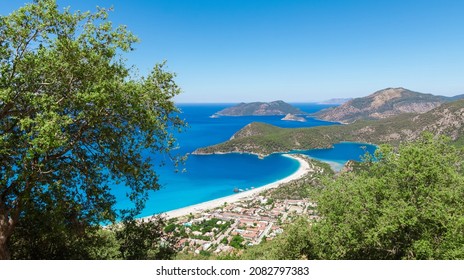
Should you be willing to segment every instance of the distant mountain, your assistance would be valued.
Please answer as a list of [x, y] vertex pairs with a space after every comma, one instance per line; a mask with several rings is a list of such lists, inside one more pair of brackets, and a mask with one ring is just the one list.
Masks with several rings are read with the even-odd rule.
[[326, 109], [314, 114], [317, 118], [329, 121], [336, 121], [344, 123], [351, 123], [358, 120], [365, 119], [381, 119], [398, 115], [404, 113], [423, 113], [433, 109], [446, 102], [452, 101], [452, 98], [421, 93], [402, 88], [388, 88], [376, 92], [366, 97], [356, 98], [339, 106]]
[[453, 101], [464, 99], [464, 94], [460, 94], [462, 95], [458, 95], [451, 97], [446, 97], [450, 102]]
[[331, 99], [319, 102], [318, 103], [318, 104], [333, 105], [341, 105], [353, 99], [354, 98], [333, 98]]
[[267, 103], [263, 102], [243, 103], [224, 109], [214, 114], [212, 117], [223, 116], [262, 116], [283, 115], [292, 114], [296, 115], [301, 114], [306, 114], [306, 113], [295, 107], [280, 100]]
[[425, 130], [437, 135], [445, 135], [451, 138], [454, 144], [458, 146], [464, 146], [464, 99], [452, 102], [446, 103], [425, 113], [408, 113], [379, 120], [360, 120], [348, 125], [337, 125], [286, 129], [262, 123], [251, 123], [244, 127], [232, 136], [230, 140], [213, 146], [197, 149], [194, 154], [208, 154], [237, 152], [258, 154], [263, 157], [276, 152], [286, 152], [294, 150], [301, 150], [330, 147], [335, 143], [342, 141], [348, 141], [381, 144], [386, 143], [397, 145], [402, 142], [418, 139]]

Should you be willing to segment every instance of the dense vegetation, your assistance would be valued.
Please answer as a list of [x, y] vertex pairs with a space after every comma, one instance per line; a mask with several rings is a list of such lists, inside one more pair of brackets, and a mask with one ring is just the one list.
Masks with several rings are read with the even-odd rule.
[[[91, 255], [81, 250], [96, 237], [107, 235], [99, 231], [99, 223], [115, 221], [117, 217], [130, 220], [144, 205], [148, 192], [159, 189], [158, 178], [150, 159], [142, 157], [141, 152], [149, 150], [154, 155], [162, 153], [169, 154], [176, 144], [170, 130], [183, 128], [172, 99], [180, 90], [174, 81], [174, 75], [164, 70], [163, 65], [156, 65], [147, 77], [134, 77], [131, 66], [126, 66], [122, 54], [132, 50], [137, 38], [123, 26], [113, 27], [104, 8], [94, 12], [72, 12], [68, 9], [60, 10], [54, 0], [37, 0], [6, 16], [0, 16], [0, 259], [10, 258], [9, 245], [14, 248], [13, 256], [19, 258], [87, 258]], [[136, 207], [118, 214], [114, 208], [115, 200], [108, 185], [112, 181], [127, 186], [127, 195]], [[132, 258], [133, 254], [124, 249], [123, 257]]]
[[414, 259], [464, 259], [464, 150], [451, 144], [448, 137], [434, 137], [431, 133], [426, 133], [416, 141], [404, 143], [396, 147], [384, 144], [377, 150], [375, 162], [371, 157], [367, 156], [364, 162], [356, 165], [353, 171], [317, 178], [316, 183], [304, 179], [285, 186], [268, 195], [275, 198], [289, 198], [306, 196], [317, 203], [316, 211], [321, 220], [315, 221], [302, 216], [287, 226], [283, 234], [272, 240], [263, 242], [258, 245], [246, 247], [241, 253], [217, 256], [204, 256], [182, 255], [177, 257], [186, 258], [219, 259], [374, 259], [379, 260]]
[[177, 241], [177, 237], [163, 233], [163, 227], [166, 226], [166, 221], [157, 217], [142, 221], [131, 219], [126, 219], [115, 225], [104, 228], [96, 226], [90, 230], [86, 228], [52, 228], [52, 226], [61, 225], [62, 222], [50, 221], [50, 219], [62, 219], [61, 215], [48, 218], [33, 216], [28, 216], [15, 231], [9, 242], [12, 259], [64, 259], [111, 260], [127, 259], [132, 260], [155, 259], [172, 259], [176, 253], [174, 246]]
[[464, 259], [464, 196], [463, 151], [452, 146], [448, 140], [443, 138], [434, 139], [429, 133], [418, 141], [401, 145], [397, 150], [389, 146], [382, 146], [377, 154], [379, 160], [375, 162], [368, 161], [364, 163], [365, 167], [356, 172], [345, 173], [335, 178], [329, 178], [323, 183], [324, 188], [316, 198], [321, 221], [311, 224], [303, 218], [290, 225], [283, 235], [272, 241], [247, 249], [241, 257], [247, 259], [371, 259]]
[[[33, 259], [169, 259], [174, 257], [173, 243], [185, 234], [161, 219], [138, 221], [132, 218], [143, 205], [148, 191], [158, 189], [158, 180], [149, 160], [141, 157], [141, 151], [146, 149], [169, 154], [175, 143], [168, 129], [183, 127], [182, 122], [176, 117], [177, 109], [171, 100], [179, 91], [172, 74], [158, 64], [146, 78], [134, 78], [117, 54], [131, 50], [136, 38], [122, 27], [114, 28], [107, 20], [107, 11], [102, 9], [94, 14], [58, 10], [55, 0], [37, 0], [0, 20], [0, 258]], [[329, 146], [337, 141], [357, 141], [394, 144], [398, 147], [382, 146], [376, 155], [376, 161], [367, 161], [353, 171], [334, 176], [302, 179], [274, 192], [269, 199], [307, 197], [316, 201], [320, 220], [310, 222], [304, 217], [297, 219], [276, 239], [245, 249], [241, 255], [224, 256], [220, 258], [268, 259], [464, 259], [464, 188], [463, 151], [458, 148], [464, 144], [463, 129], [464, 101], [455, 101], [424, 114], [409, 114], [379, 121], [361, 121], [345, 126], [332, 126], [303, 129], [285, 129], [254, 123], [237, 133], [233, 140], [199, 152], [253, 152], [259, 154]], [[107, 184], [110, 179], [129, 185], [128, 196], [134, 201], [135, 209], [121, 213], [114, 211], [114, 199]], [[224, 231], [230, 224], [217, 225], [217, 219], [194, 226], [194, 230], [205, 232], [215, 226]], [[228, 244], [243, 250], [242, 238], [237, 236]], [[448, 135], [451, 140], [431, 135], [419, 136], [423, 130], [430, 130], [436, 135]], [[100, 224], [114, 222], [119, 215], [121, 223], [103, 229]], [[212, 258], [211, 253], [203, 251], [201, 258]]]

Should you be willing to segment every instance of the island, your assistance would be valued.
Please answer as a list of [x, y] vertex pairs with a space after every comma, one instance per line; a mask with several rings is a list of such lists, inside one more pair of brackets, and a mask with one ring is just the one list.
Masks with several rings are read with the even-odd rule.
[[305, 115], [308, 114], [299, 109], [281, 100], [277, 101], [267, 102], [264, 102], [240, 103], [234, 106], [226, 108], [213, 114], [210, 118], [216, 118], [220, 116], [271, 116], [292, 114], [295, 115]]
[[306, 122], [307, 120], [303, 117], [292, 114], [288, 113], [290, 114], [285, 115], [285, 117], [280, 120], [291, 121]]
[[[233, 135], [228, 141], [207, 147], [200, 148], [191, 153], [199, 155], [233, 153], [248, 153], [257, 155], [262, 158], [274, 153], [284, 153], [295, 150], [306, 150], [320, 148], [330, 148], [333, 144], [343, 141], [382, 144], [389, 144], [396, 146], [406, 141], [413, 141], [419, 139], [425, 130], [435, 135], [444, 135], [450, 138], [453, 144], [460, 147], [464, 146], [464, 99], [453, 98], [445, 99], [444, 103], [433, 109], [422, 112], [415, 112], [397, 113], [392, 116], [377, 119], [365, 114], [356, 115], [357, 121], [354, 117], [347, 119], [343, 119], [347, 124], [337, 124], [326, 126], [320, 126], [304, 128], [283, 128], [260, 122], [253, 122], [245, 126]], [[436, 97], [426, 96], [427, 103]], [[351, 101], [336, 108], [339, 108], [351, 103]], [[396, 92], [389, 90], [383, 93], [389, 93]], [[383, 102], [383, 106], [390, 102]], [[420, 105], [412, 107], [418, 109]], [[390, 99], [396, 99], [390, 95]], [[383, 96], [378, 94], [374, 97]], [[429, 107], [425, 105], [421, 108]]]

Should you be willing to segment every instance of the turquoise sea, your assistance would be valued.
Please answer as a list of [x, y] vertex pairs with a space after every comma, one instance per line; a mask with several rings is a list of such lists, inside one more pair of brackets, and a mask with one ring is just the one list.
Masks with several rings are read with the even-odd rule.
[[[162, 158], [156, 154], [151, 154], [147, 152], [144, 156], [150, 157], [154, 163], [159, 163], [162, 159], [166, 162], [165, 166], [156, 168], [162, 188], [155, 192], [151, 193], [145, 208], [139, 216], [146, 216], [180, 208], [233, 194], [233, 188], [247, 189], [264, 185], [280, 179], [289, 175], [297, 170], [299, 165], [297, 161], [275, 154], [259, 160], [257, 156], [244, 154], [208, 155], [189, 155], [187, 161], [180, 169], [185, 169], [185, 172], [174, 172], [174, 167], [169, 158]], [[281, 121], [282, 116], [256, 117], [252, 116], [209, 118], [214, 113], [233, 104], [181, 104], [177, 106], [182, 110], [181, 117], [189, 123], [189, 129], [177, 135], [179, 147], [175, 152], [180, 155], [191, 153], [197, 148], [215, 144], [226, 141], [237, 131], [244, 126], [254, 121], [259, 121], [282, 127], [308, 127], [326, 125], [339, 125], [339, 124], [308, 118], [308, 122]], [[358, 143], [342, 143], [334, 145], [334, 149], [325, 149], [305, 151], [297, 151], [315, 158], [329, 162], [337, 169], [349, 160], [358, 160], [366, 152], [362, 147], [366, 147], [369, 152], [375, 151], [375, 146]], [[124, 188], [113, 186], [113, 192], [117, 200], [117, 208], [121, 209], [131, 207], [130, 201], [126, 196]], [[292, 104], [306, 112], [311, 113], [330, 106], [315, 104]]]

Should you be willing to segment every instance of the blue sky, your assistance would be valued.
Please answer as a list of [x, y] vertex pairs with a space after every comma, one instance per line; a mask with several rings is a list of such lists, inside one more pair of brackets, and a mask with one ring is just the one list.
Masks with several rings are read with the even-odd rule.
[[[404, 87], [416, 91], [450, 96], [464, 93], [464, 1], [439, 0], [435, 1], [355, 0], [348, 1], [336, 0], [277, 0], [177, 0], [125, 1], [121, 0], [63, 1], [57, 0], [60, 5], [82, 10], [94, 10], [96, 5], [107, 7], [113, 6], [115, 10], [109, 18], [116, 24], [124, 24], [141, 39], [134, 52], [127, 55], [128, 63], [136, 66], [143, 75], [156, 63], [166, 59], [170, 70], [177, 73], [177, 81], [184, 92], [175, 99], [179, 102], [213, 102], [268, 101], [279, 99], [291, 102], [303, 102], [323, 100], [335, 97], [360, 97], [386, 87]], [[0, 14], [5, 15], [22, 5], [26, 0], [0, 0]]]

